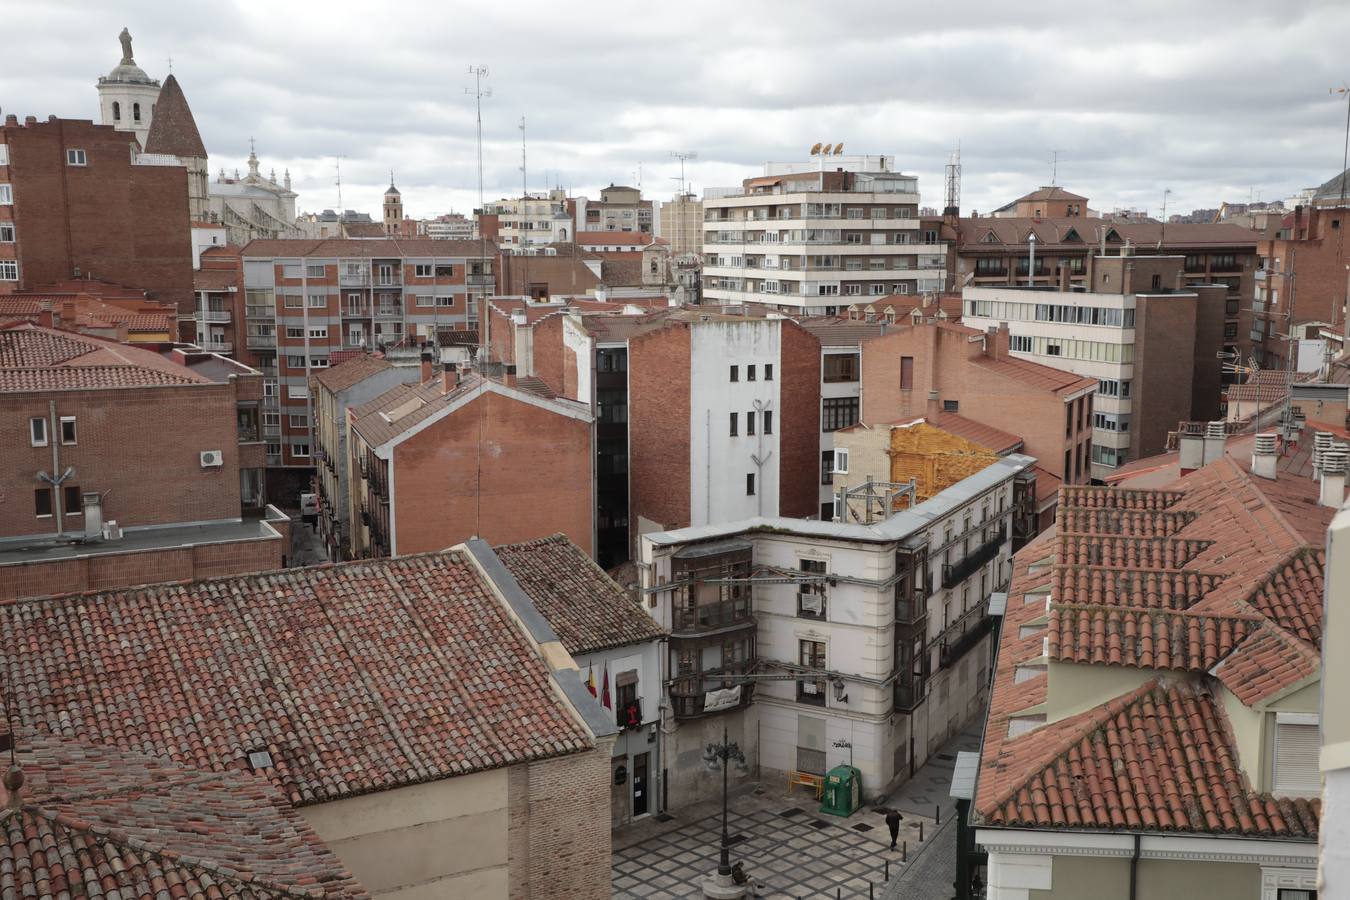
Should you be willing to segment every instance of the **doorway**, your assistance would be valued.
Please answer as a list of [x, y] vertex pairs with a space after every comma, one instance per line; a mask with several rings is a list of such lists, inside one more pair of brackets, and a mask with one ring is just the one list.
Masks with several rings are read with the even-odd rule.
[[633, 756], [632, 793], [632, 818], [646, 815], [649, 811], [648, 789], [649, 753], [644, 752]]

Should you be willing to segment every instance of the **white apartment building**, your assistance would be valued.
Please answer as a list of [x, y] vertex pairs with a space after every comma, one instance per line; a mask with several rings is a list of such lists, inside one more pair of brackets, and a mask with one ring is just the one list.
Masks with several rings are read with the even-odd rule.
[[798, 773], [820, 776], [839, 764], [852, 764], [862, 772], [864, 798], [875, 797], [907, 778], [979, 708], [990, 681], [991, 600], [1005, 590], [1011, 574], [1011, 520], [1027, 511], [1034, 492], [1034, 458], [1016, 454], [1001, 458], [923, 503], [871, 525], [763, 517], [642, 535], [639, 570], [648, 610], [670, 634], [664, 674], [672, 723], [663, 727], [671, 806], [696, 798], [710, 786], [701, 781], [702, 764], [694, 750], [726, 725], [763, 780]]
[[426, 237], [431, 239], [450, 240], [469, 240], [477, 238], [475, 221], [461, 214], [449, 213], [422, 222]]
[[767, 163], [763, 176], [747, 179], [739, 187], [706, 189], [703, 204], [704, 298], [713, 303], [749, 302], [814, 314], [833, 314], [864, 297], [922, 293], [941, 290], [945, 276], [945, 247], [921, 244], [917, 178], [896, 172], [892, 156], [820, 156], [806, 163]]
[[497, 217], [497, 230], [493, 240], [502, 250], [507, 250], [573, 240], [575, 229], [565, 190], [554, 189], [545, 194], [537, 193], [518, 198], [503, 199], [486, 205], [482, 213]]

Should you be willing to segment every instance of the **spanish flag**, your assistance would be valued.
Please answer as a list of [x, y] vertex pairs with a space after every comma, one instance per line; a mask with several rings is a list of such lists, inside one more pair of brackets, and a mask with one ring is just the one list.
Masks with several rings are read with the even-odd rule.
[[597, 689], [593, 671], [593, 663], [588, 666], [588, 675], [586, 685], [593, 697], [597, 696]]

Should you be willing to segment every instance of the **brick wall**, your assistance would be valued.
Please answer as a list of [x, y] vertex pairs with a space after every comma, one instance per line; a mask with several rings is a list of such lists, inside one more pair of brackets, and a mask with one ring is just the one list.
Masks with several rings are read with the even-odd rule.
[[[575, 390], [569, 391], [564, 368], [563, 325], [563, 314], [554, 314], [539, 320], [533, 327], [533, 374], [543, 380], [553, 390], [560, 395], [570, 397], [575, 394]], [[571, 385], [575, 389], [575, 373], [573, 374]]]
[[801, 518], [819, 515], [820, 415], [820, 377], [821, 353], [819, 340], [790, 320], [783, 320], [780, 342], [780, 369], [779, 514], [783, 516]]
[[1136, 316], [1130, 459], [1138, 459], [1165, 452], [1167, 433], [1176, 428], [1176, 423], [1190, 418], [1192, 395], [1192, 380], [1195, 360], [1196, 298], [1183, 296], [1137, 296], [1136, 301]]
[[668, 527], [688, 526], [690, 518], [690, 330], [684, 326], [673, 325], [633, 338], [629, 341], [630, 531], [636, 538], [639, 515]]
[[[69, 279], [78, 271], [82, 275], [146, 290], [150, 298], [175, 304], [183, 315], [193, 310], [193, 275], [186, 168], [175, 166], [139, 166], [131, 164], [134, 135], [88, 121], [53, 119], [46, 122], [4, 126], [4, 139], [10, 150], [9, 177], [14, 186], [14, 218], [22, 288], [28, 289]], [[66, 149], [84, 149], [87, 165], [73, 166], [66, 163]]]
[[[49, 417], [49, 400], [56, 399], [56, 417], [75, 416], [77, 432], [76, 445], [59, 445], [59, 433], [54, 436], [61, 471], [74, 466], [76, 476], [66, 484], [103, 493], [103, 518], [117, 520], [123, 527], [236, 518], [240, 515], [239, 450], [234, 382], [165, 387], [0, 395], [0, 435], [5, 435], [4, 454], [8, 464], [0, 473], [0, 537], [55, 533], [54, 519], [35, 517], [34, 493], [36, 472], [53, 470], [52, 447], [31, 447], [29, 439], [29, 418]], [[223, 466], [203, 469], [199, 453], [205, 450], [223, 451]], [[68, 530], [83, 530], [83, 516], [73, 516], [64, 523]]]
[[[561, 531], [588, 553], [592, 552], [593, 495], [591, 423], [490, 391], [427, 427], [395, 448], [393, 478], [396, 551], [401, 554], [440, 550], [477, 535], [492, 544], [532, 540]], [[480, 424], [482, 428], [481, 503], [476, 495]]]
[[490, 309], [489, 339], [491, 360], [508, 364], [515, 364], [515, 331], [511, 315], [501, 312], [494, 306]]
[[599, 739], [595, 750], [513, 767], [508, 771], [508, 851], [509, 897], [513, 900], [541, 900], [548, 897], [563, 900], [597, 900], [611, 897], [610, 763], [614, 738]]
[[289, 550], [289, 524], [281, 522], [283, 537], [121, 553], [108, 553], [61, 560], [35, 562], [0, 566], [0, 600], [28, 596], [47, 596], [64, 593], [113, 589], [141, 584], [186, 581], [195, 579], [280, 569]]
[[1209, 422], [1219, 418], [1219, 410], [1222, 368], [1218, 356], [1224, 344], [1223, 333], [1226, 315], [1225, 306], [1228, 293], [1225, 286], [1216, 285], [1191, 288], [1197, 293], [1195, 334], [1193, 344], [1193, 374], [1190, 418]]

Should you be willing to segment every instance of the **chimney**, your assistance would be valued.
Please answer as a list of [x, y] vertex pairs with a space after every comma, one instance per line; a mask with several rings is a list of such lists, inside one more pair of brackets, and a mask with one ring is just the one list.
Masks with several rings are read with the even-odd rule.
[[430, 351], [424, 349], [421, 354], [421, 364], [420, 383], [425, 384], [431, 381], [434, 375], [433, 356]]
[[1225, 423], [1221, 421], [1212, 421], [1206, 424], [1203, 448], [1203, 464], [1207, 465], [1218, 460], [1223, 456], [1226, 439]]
[[1066, 293], [1071, 291], [1071, 279], [1069, 267], [1061, 262], [1059, 269], [1059, 290]]
[[75, 304], [73, 300], [63, 300], [61, 306], [60, 319], [73, 323], [76, 317]]
[[1321, 462], [1320, 491], [1319, 504], [1338, 510], [1344, 503], [1347, 471], [1350, 467], [1350, 446], [1343, 444], [1336, 444], [1323, 451]]
[[442, 374], [442, 380], [443, 394], [448, 394], [458, 387], [460, 380], [459, 372], [456, 364], [452, 363], [447, 363], [444, 368]]
[[930, 424], [937, 424], [941, 411], [939, 392], [935, 390], [929, 390], [926, 407], [926, 418]]
[[52, 310], [49, 308], [40, 310], [38, 317], [38, 322], [41, 326], [49, 328], [55, 327], [55, 323]]
[[1312, 454], [1312, 464], [1313, 472], [1312, 476], [1315, 480], [1320, 478], [1322, 455], [1332, 446], [1333, 438], [1332, 433], [1319, 431], [1314, 434], [1314, 444]]
[[1277, 443], [1277, 434], [1271, 432], [1256, 434], [1251, 461], [1251, 471], [1253, 475], [1264, 478], [1273, 480], [1277, 478], [1277, 464], [1278, 460]]
[[1199, 423], [1182, 423], [1180, 433], [1178, 437], [1180, 473], [1183, 477], [1199, 468], [1204, 464], [1205, 449], [1205, 433], [1199, 429]]

